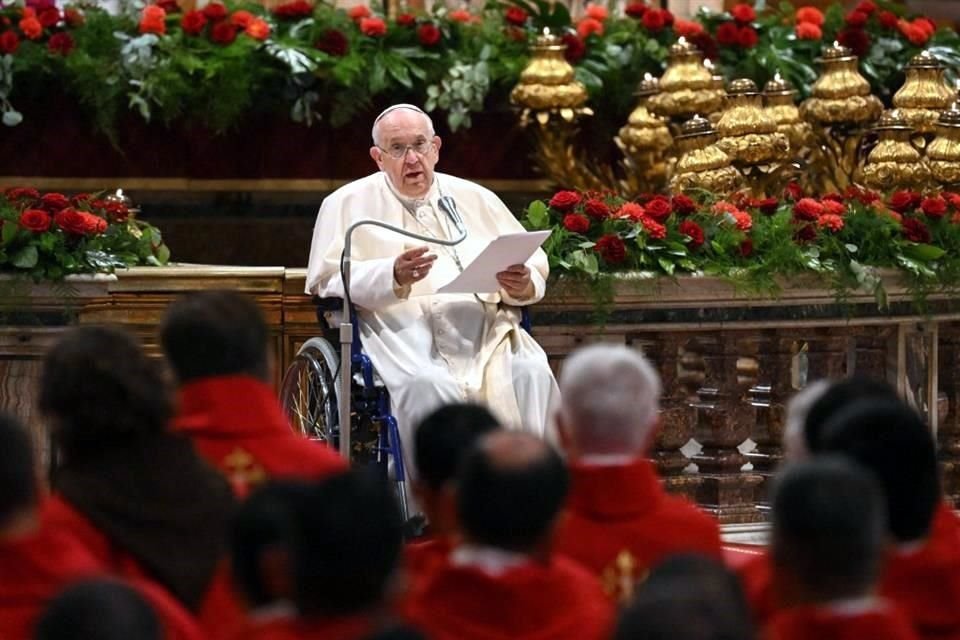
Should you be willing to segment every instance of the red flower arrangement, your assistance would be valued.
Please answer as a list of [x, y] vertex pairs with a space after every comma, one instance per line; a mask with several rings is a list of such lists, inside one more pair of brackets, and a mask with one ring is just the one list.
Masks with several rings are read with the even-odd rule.
[[0, 270], [29, 274], [36, 279], [59, 279], [67, 275], [78, 273], [109, 272], [116, 268], [138, 264], [165, 264], [169, 258], [169, 253], [157, 229], [134, 218], [124, 203], [118, 200], [104, 199], [82, 194], [70, 198], [60, 193], [40, 194], [37, 190], [29, 188], [11, 188], [0, 199]]

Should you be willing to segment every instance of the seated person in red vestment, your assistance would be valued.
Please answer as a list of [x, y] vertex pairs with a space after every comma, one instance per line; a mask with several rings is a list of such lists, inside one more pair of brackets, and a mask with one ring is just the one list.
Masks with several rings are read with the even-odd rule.
[[163, 637], [162, 626], [158, 617], [145, 598], [134, 589], [115, 580], [101, 579], [80, 582], [68, 588], [53, 600], [38, 621], [34, 640], [159, 640]]
[[783, 607], [772, 618], [766, 629], [767, 640], [867, 640], [911, 640], [917, 638], [908, 620], [893, 602], [877, 597], [875, 593], [886, 534], [884, 501], [881, 488], [871, 472], [842, 457], [823, 456], [812, 461], [795, 463], [786, 468], [776, 483], [773, 498], [773, 525], [771, 555], [774, 573], [774, 588]]
[[749, 609], [736, 576], [716, 560], [700, 555], [675, 555], [653, 568], [648, 578], [621, 614], [614, 640], [752, 640], [756, 637], [751, 623]]
[[405, 550], [404, 564], [410, 584], [409, 590], [414, 591], [440, 565], [445, 563], [459, 536], [459, 525], [457, 521], [455, 489], [456, 472], [463, 459], [481, 437], [499, 427], [497, 420], [485, 406], [474, 404], [451, 404], [437, 409], [421, 422], [415, 430], [414, 438], [417, 472], [413, 487], [417, 502], [423, 510], [428, 522], [428, 538], [408, 544]]
[[552, 552], [554, 530], [568, 487], [567, 472], [559, 455], [545, 442], [527, 434], [499, 431], [484, 436], [464, 461], [458, 474], [457, 502], [462, 541], [450, 555], [449, 562], [436, 570], [408, 603], [407, 616], [435, 640], [522, 640], [529, 637], [557, 640], [593, 640], [607, 637], [612, 629], [614, 610], [596, 578], [572, 561]]
[[[390, 485], [377, 475], [361, 470], [332, 475], [304, 493], [287, 488], [285, 497], [276, 502], [281, 515], [272, 518], [269, 527], [275, 527], [291, 515], [290, 528], [279, 536], [287, 538], [277, 546], [284, 548], [277, 563], [288, 567], [288, 586], [273, 587], [273, 594], [290, 589], [294, 609], [293, 615], [282, 614], [253, 626], [242, 639], [287, 640], [371, 640], [396, 634], [398, 638], [418, 638], [412, 630], [398, 629], [390, 613], [394, 579], [402, 548], [402, 520]], [[261, 548], [261, 577], [273, 574], [265, 549]]]
[[234, 503], [230, 487], [220, 474], [206, 464], [186, 438], [170, 432], [167, 425], [173, 413], [172, 394], [157, 362], [146, 357], [135, 337], [117, 328], [89, 326], [69, 329], [45, 356], [40, 382], [39, 405], [49, 422], [58, 462], [52, 478], [57, 497], [65, 503], [58, 525], [81, 541], [111, 573], [130, 579], [145, 578], [157, 582], [198, 618], [211, 637], [222, 637], [236, 621], [240, 609], [229, 589], [226, 555], [227, 528]]
[[666, 495], [652, 462], [645, 458], [659, 425], [659, 398], [662, 386], [655, 370], [639, 352], [628, 347], [597, 344], [578, 350], [566, 360], [560, 378], [562, 405], [557, 417], [558, 431], [570, 463], [572, 489], [558, 534], [556, 549], [585, 565], [600, 578], [609, 597], [625, 603], [636, 584], [652, 566], [675, 553], [700, 553], [721, 559], [720, 529], [715, 521], [682, 498]]
[[880, 593], [896, 602], [903, 610], [921, 638], [960, 638], [960, 526], [957, 518], [944, 503], [941, 492], [935, 444], [927, 426], [915, 411], [900, 401], [878, 401], [874, 399], [857, 403], [832, 418], [824, 427], [821, 439], [821, 451], [837, 453], [855, 460], [878, 477], [886, 496], [889, 525], [888, 535], [892, 542], [881, 576]]
[[270, 382], [272, 365], [268, 348], [269, 333], [259, 307], [248, 296], [232, 291], [207, 291], [184, 295], [169, 306], [161, 326], [161, 343], [180, 385], [178, 411], [172, 427], [191, 439], [202, 456], [228, 478], [237, 495], [242, 496], [255, 486], [271, 478], [293, 478], [316, 479], [346, 468], [346, 463], [329, 448], [294, 434], [281, 408]]
[[[856, 376], [833, 382], [822, 380], [812, 382], [792, 397], [788, 404], [784, 430], [784, 461], [789, 462], [807, 460], [821, 449], [820, 439], [826, 422], [838, 413], [857, 401], [870, 398], [896, 400], [896, 391], [886, 382], [860, 376]], [[729, 557], [734, 553], [728, 551], [728, 559], [739, 575], [756, 622], [760, 626], [764, 626], [777, 607], [772, 588], [772, 570], [769, 557], [765, 550], [751, 550], [751, 556], [744, 562]]]

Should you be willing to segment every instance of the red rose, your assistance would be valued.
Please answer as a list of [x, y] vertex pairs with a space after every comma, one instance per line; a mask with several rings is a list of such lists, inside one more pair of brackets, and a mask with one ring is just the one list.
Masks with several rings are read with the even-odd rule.
[[799, 220], [814, 221], [825, 212], [822, 204], [811, 198], [801, 198], [794, 206], [793, 210], [794, 218]]
[[740, 28], [738, 35], [738, 43], [741, 48], [749, 49], [757, 45], [759, 38], [757, 32], [753, 27], [745, 26]]
[[837, 34], [837, 41], [842, 45], [851, 49], [854, 54], [858, 56], [863, 56], [869, 51], [871, 43], [869, 34], [865, 30], [848, 28], [841, 31]]
[[234, 25], [241, 29], [245, 29], [255, 18], [253, 14], [245, 10], [239, 10], [234, 12], [230, 16], [230, 22]]
[[689, 197], [684, 194], [679, 194], [672, 197], [672, 209], [679, 215], [683, 216], [692, 214], [696, 211], [697, 207], [696, 203]]
[[809, 6], [799, 8], [796, 12], [796, 19], [797, 23], [810, 23], [820, 27], [824, 24], [825, 18], [824, 14], [818, 8]]
[[320, 40], [315, 43], [315, 48], [329, 55], [337, 57], [342, 57], [348, 52], [349, 44], [347, 37], [340, 31], [331, 29], [324, 32]]
[[642, 225], [649, 236], [654, 239], [665, 239], [667, 235], [667, 231], [665, 225], [647, 216], [642, 216], [639, 221]]
[[280, 19], [297, 19], [310, 16], [313, 12], [313, 6], [305, 0], [295, 0], [277, 6], [272, 10], [273, 14]]
[[660, 12], [663, 18], [666, 27], [670, 27], [674, 25], [675, 19], [674, 15], [670, 11], [666, 9], [659, 9]]
[[560, 191], [555, 193], [549, 202], [549, 206], [561, 211], [568, 211], [581, 202], [582, 198], [580, 194], [574, 191]]
[[442, 34], [439, 28], [432, 23], [424, 23], [417, 30], [417, 35], [420, 43], [426, 46], [432, 46], [440, 42]]
[[647, 30], [653, 32], [658, 32], [666, 26], [666, 16], [664, 11], [660, 9], [650, 7], [642, 16], [642, 23]]
[[244, 31], [246, 35], [256, 40], [264, 40], [270, 35], [270, 25], [265, 20], [258, 18], [254, 18], [246, 27]]
[[779, 207], [779, 202], [777, 198], [771, 197], [762, 199], [752, 200], [749, 205], [757, 209], [762, 213], [766, 215], [771, 215], [775, 213]]
[[565, 58], [569, 63], [574, 64], [580, 61], [586, 54], [586, 44], [577, 35], [568, 33], [562, 36], [561, 40], [566, 47], [564, 54]]
[[112, 201], [104, 201], [102, 208], [107, 218], [108, 219], [114, 222], [124, 222], [129, 216], [129, 209], [122, 202]]
[[645, 212], [642, 206], [633, 202], [627, 202], [620, 207], [615, 214], [615, 217], [620, 218], [627, 218], [634, 221], [639, 221], [645, 217]]
[[820, 217], [817, 223], [819, 227], [827, 229], [835, 233], [841, 231], [844, 226], [844, 221], [842, 217], [835, 214], [826, 213]]
[[72, 206], [76, 206], [82, 203], [89, 202], [92, 196], [88, 193], [78, 193], [70, 198], [70, 202]]
[[899, 213], [903, 213], [916, 208], [921, 204], [922, 197], [919, 193], [903, 190], [894, 193], [891, 197], [889, 203], [890, 208]]
[[86, 232], [88, 235], [104, 233], [108, 227], [107, 221], [100, 217], [87, 212], [80, 212], [84, 223]]
[[225, 19], [228, 15], [228, 11], [225, 5], [216, 2], [214, 3], [210, 3], [204, 6], [202, 10], [203, 15], [209, 20], [213, 22], [218, 22]]
[[159, 7], [163, 8], [166, 13], [175, 13], [180, 11], [180, 7], [177, 0], [158, 0], [154, 3]]
[[152, 34], [161, 35], [166, 32], [166, 13], [161, 7], [154, 5], [148, 5], [143, 9], [139, 26], [139, 32], [143, 34]]
[[387, 27], [386, 23], [383, 19], [376, 17], [371, 17], [369, 18], [362, 18], [359, 22], [360, 29], [363, 34], [369, 37], [381, 37], [385, 35], [387, 31]]
[[859, 2], [855, 8], [855, 11], [861, 12], [867, 15], [872, 15], [878, 8], [876, 4], [871, 0], [863, 0]]
[[589, 17], [602, 22], [608, 18], [608, 11], [604, 6], [592, 3], [588, 3], [586, 7], [585, 14]]
[[40, 198], [41, 206], [48, 211], [55, 212], [65, 208], [69, 205], [69, 200], [65, 195], [58, 193], [47, 193]]
[[923, 31], [928, 38], [933, 36], [936, 31], [936, 25], [929, 19], [925, 17], [918, 17], [913, 20], [912, 24]]
[[648, 9], [648, 8], [643, 2], [632, 2], [627, 4], [624, 10], [625, 15], [635, 19], [641, 19]]
[[716, 33], [716, 37], [719, 44], [723, 46], [733, 46], [737, 44], [739, 40], [739, 29], [735, 22], [725, 22], [718, 27]]
[[237, 34], [237, 28], [228, 21], [223, 20], [214, 24], [210, 32], [210, 37], [211, 41], [225, 46], [230, 44], [235, 41]]
[[416, 21], [416, 17], [412, 14], [404, 13], [397, 16], [396, 21], [398, 26], [406, 27], [410, 27], [415, 25]]
[[716, 42], [710, 34], [704, 31], [704, 32], [687, 37], [689, 41], [696, 46], [699, 51], [703, 53], [704, 57], [712, 60], [717, 58], [719, 54]]
[[750, 230], [753, 225], [753, 220], [749, 213], [739, 210], [737, 210], [730, 213], [736, 226], [739, 230], [746, 231]]
[[600, 220], [610, 217], [611, 213], [610, 209], [602, 200], [596, 199], [589, 199], [585, 202], [584, 209], [585, 213], [591, 217]]
[[690, 220], [683, 220], [678, 227], [678, 231], [689, 238], [688, 246], [692, 249], [696, 249], [703, 245], [705, 238], [704, 232], [701, 226]]
[[0, 34], [0, 54], [13, 54], [17, 49], [19, 45], [19, 38], [13, 30], [8, 30]]
[[868, 205], [881, 200], [880, 195], [873, 191], [866, 189], [862, 189], [855, 186], [850, 186], [845, 191], [844, 196], [849, 199], [851, 198], [856, 199], [863, 204]]
[[841, 202], [831, 199], [821, 199], [821, 204], [825, 215], [843, 216], [846, 212], [846, 206]]
[[841, 194], [836, 192], [832, 192], [825, 194], [821, 197], [821, 201], [833, 201], [842, 203], [845, 201], [845, 197]]
[[928, 243], [931, 239], [931, 235], [929, 230], [923, 222], [914, 218], [903, 218], [901, 221], [901, 227], [904, 237], [913, 242], [922, 243]]
[[661, 223], [669, 217], [673, 210], [673, 208], [669, 200], [663, 196], [658, 196], [645, 203], [644, 208], [647, 216], [656, 222]]
[[66, 32], [58, 32], [53, 34], [48, 41], [48, 50], [53, 53], [59, 54], [64, 56], [68, 55], [75, 45], [75, 43], [71, 35]]
[[845, 18], [846, 25], [852, 28], [863, 28], [868, 21], [869, 17], [867, 14], [857, 10], [855, 10], [847, 14]]
[[677, 19], [673, 27], [674, 31], [678, 36], [682, 36], [688, 38], [702, 34], [704, 30], [703, 26], [697, 22], [681, 19]]
[[929, 39], [929, 36], [926, 30], [914, 24], [902, 19], [898, 21], [897, 26], [901, 34], [916, 46], [924, 46]]
[[5, 195], [8, 201], [13, 202], [21, 200], [37, 200], [40, 198], [40, 194], [36, 189], [23, 187], [11, 187], [6, 190], [4, 195]]
[[813, 23], [801, 22], [802, 23], [797, 23], [795, 31], [798, 39], [805, 40], [820, 40], [823, 36], [822, 29]]
[[59, 228], [68, 233], [74, 235], [88, 235], [92, 231], [89, 220], [80, 212], [72, 208], [65, 208], [54, 214], [54, 222]]
[[750, 257], [754, 251], [754, 246], [751, 238], [747, 238], [741, 242], [739, 249], [742, 256], [745, 257]]
[[796, 201], [803, 198], [803, 191], [799, 184], [795, 182], [791, 182], [785, 187], [784, 192], [784, 198], [789, 199]]
[[505, 20], [509, 23], [519, 26], [523, 26], [526, 22], [528, 18], [527, 12], [523, 9], [517, 6], [510, 6], [505, 13]]
[[37, 209], [27, 209], [21, 215], [19, 219], [19, 224], [21, 228], [37, 233], [41, 233], [47, 231], [51, 224], [51, 216], [45, 211]]
[[588, 17], [584, 17], [576, 26], [578, 36], [584, 40], [591, 35], [603, 36], [604, 31], [604, 24], [600, 21], [596, 19]]
[[590, 220], [585, 216], [581, 214], [566, 214], [563, 219], [563, 226], [569, 231], [574, 233], [583, 234], [587, 232], [590, 226]]
[[67, 7], [64, 11], [64, 18], [67, 24], [71, 27], [78, 27], [84, 24], [85, 20], [83, 13], [72, 7]]
[[733, 19], [742, 24], [748, 24], [756, 19], [756, 13], [753, 7], [747, 4], [736, 4], [730, 11]]
[[471, 22], [474, 18], [472, 14], [468, 10], [464, 9], [459, 9], [453, 11], [448, 14], [448, 16], [451, 20], [455, 22], [466, 23]]
[[56, 7], [51, 6], [41, 9], [37, 14], [37, 19], [43, 27], [48, 29], [55, 26], [61, 19], [61, 15], [59, 11]]
[[364, 18], [368, 18], [372, 16], [370, 9], [364, 5], [357, 5], [348, 10], [348, 15], [353, 21], [358, 21]]
[[626, 248], [624, 243], [617, 235], [611, 234], [607, 234], [600, 238], [594, 246], [595, 251], [601, 256], [603, 260], [609, 264], [618, 264], [624, 262], [626, 258]]
[[947, 208], [947, 201], [941, 196], [923, 198], [920, 208], [927, 217], [935, 219], [941, 218], [946, 214]]
[[960, 209], [960, 194], [952, 192], [943, 192], [942, 197], [955, 209]]
[[181, 18], [181, 27], [185, 33], [192, 35], [199, 35], [206, 25], [208, 21], [202, 12], [198, 11], [189, 11]]
[[43, 28], [39, 21], [34, 17], [28, 17], [20, 20], [18, 26], [25, 37], [31, 40], [37, 40], [42, 34]]
[[802, 224], [797, 230], [794, 235], [796, 241], [801, 244], [804, 244], [813, 240], [816, 238], [816, 229], [814, 225], [810, 224]]
[[891, 29], [896, 27], [899, 19], [893, 12], [884, 10], [878, 14], [878, 20], [881, 25], [886, 28]]

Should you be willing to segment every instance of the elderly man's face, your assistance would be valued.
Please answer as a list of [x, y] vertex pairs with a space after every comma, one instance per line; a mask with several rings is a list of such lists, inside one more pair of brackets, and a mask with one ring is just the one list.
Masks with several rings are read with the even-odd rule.
[[433, 181], [434, 173], [433, 169], [439, 158], [440, 138], [431, 134], [427, 120], [422, 114], [406, 109], [400, 109], [386, 115], [378, 124], [380, 146], [372, 146], [369, 153], [380, 169], [386, 173], [400, 194], [412, 198], [422, 197], [428, 192]]

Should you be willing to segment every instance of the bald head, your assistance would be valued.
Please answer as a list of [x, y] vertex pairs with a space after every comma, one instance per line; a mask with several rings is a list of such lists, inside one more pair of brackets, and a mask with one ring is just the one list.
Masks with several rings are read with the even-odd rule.
[[620, 345], [596, 344], [579, 349], [565, 360], [559, 383], [562, 399], [561, 418], [565, 434], [573, 443], [580, 454], [641, 454], [657, 424], [661, 386], [660, 377], [640, 351]]
[[566, 469], [560, 456], [545, 442], [527, 434], [497, 431], [484, 437], [473, 452], [466, 458], [459, 474], [458, 509], [461, 525], [467, 538], [473, 543], [524, 553], [530, 552], [549, 537], [553, 525], [566, 497], [569, 483]]

